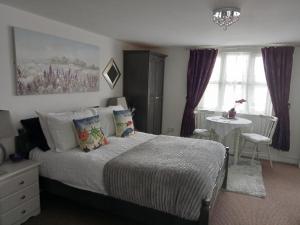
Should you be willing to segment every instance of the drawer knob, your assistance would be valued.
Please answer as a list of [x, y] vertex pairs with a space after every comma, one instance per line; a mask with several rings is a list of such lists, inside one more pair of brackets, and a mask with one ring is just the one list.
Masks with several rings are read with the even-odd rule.
[[20, 199], [23, 200], [27, 197], [24, 195], [23, 196], [22, 195]]
[[25, 214], [26, 212], [26, 210], [22, 210], [22, 212], [20, 213]]
[[25, 182], [23, 180], [18, 183], [21, 185], [23, 185]]

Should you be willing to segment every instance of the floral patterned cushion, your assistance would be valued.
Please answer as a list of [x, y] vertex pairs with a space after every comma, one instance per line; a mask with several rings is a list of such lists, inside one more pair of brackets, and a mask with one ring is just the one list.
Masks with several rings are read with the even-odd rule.
[[103, 145], [108, 144], [108, 141], [103, 132], [101, 128], [99, 117], [99, 115], [95, 115], [97, 116], [88, 117], [83, 119], [74, 119], [73, 121], [76, 131], [78, 141], [81, 149], [86, 152], [97, 149]]
[[116, 127], [116, 136], [119, 137], [125, 137], [134, 134], [134, 127], [133, 123], [132, 116], [131, 112], [128, 110], [121, 110], [119, 111], [113, 111], [115, 125]]

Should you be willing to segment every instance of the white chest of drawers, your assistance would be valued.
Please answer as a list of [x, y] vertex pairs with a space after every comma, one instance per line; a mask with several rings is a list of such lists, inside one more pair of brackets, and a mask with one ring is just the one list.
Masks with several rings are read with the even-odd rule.
[[29, 218], [32, 216], [38, 215], [40, 212], [39, 185], [38, 180], [38, 169], [39, 163], [29, 160], [24, 160], [24, 161], [15, 163], [9, 162], [11, 161], [6, 162], [0, 166], [0, 225], [18, 225], [25, 222]]

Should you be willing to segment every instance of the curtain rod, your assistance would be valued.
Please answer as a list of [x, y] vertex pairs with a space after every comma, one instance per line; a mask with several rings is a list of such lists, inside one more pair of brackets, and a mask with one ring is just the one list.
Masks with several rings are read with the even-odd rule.
[[268, 47], [272, 47], [289, 46], [300, 47], [300, 43], [288, 43], [284, 44], [268, 44], [264, 45], [242, 46], [216, 46], [210, 45], [212, 46], [195, 46], [185, 47], [186, 50], [197, 49], [224, 49], [228, 50], [233, 49], [233, 50], [238, 49], [261, 48]]

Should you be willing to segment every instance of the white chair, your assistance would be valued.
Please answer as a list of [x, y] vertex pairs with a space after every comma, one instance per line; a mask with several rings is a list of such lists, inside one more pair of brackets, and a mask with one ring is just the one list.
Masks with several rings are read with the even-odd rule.
[[270, 144], [272, 143], [272, 139], [277, 125], [278, 119], [277, 117], [260, 115], [259, 118], [258, 123], [255, 130], [255, 133], [242, 133], [241, 136], [241, 142], [243, 142], [242, 147], [240, 150], [239, 157], [240, 158], [247, 142], [254, 144], [253, 152], [252, 155], [252, 159], [251, 163], [253, 163], [254, 158], [256, 153], [258, 159], [259, 150], [259, 146], [262, 145], [266, 145], [268, 149], [268, 154], [271, 168], [273, 167], [272, 162], [271, 155], [271, 151]]
[[193, 138], [206, 139], [211, 139], [212, 134], [211, 131], [208, 130], [206, 125], [207, 121], [206, 122], [206, 117], [212, 116], [216, 113], [214, 111], [204, 110], [199, 110], [194, 112], [195, 116], [195, 126], [196, 128], [193, 132]]

